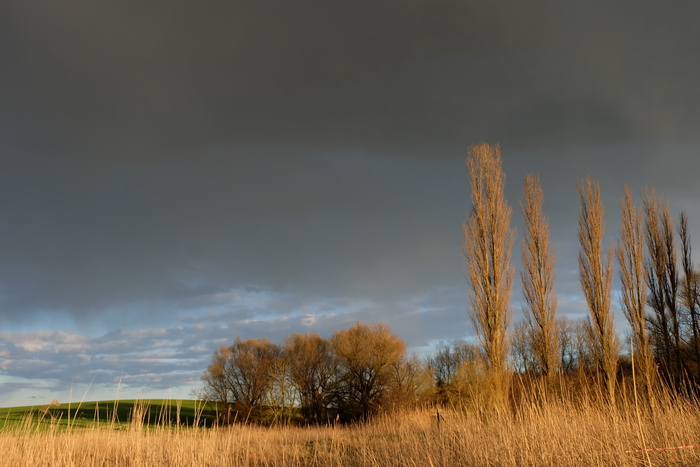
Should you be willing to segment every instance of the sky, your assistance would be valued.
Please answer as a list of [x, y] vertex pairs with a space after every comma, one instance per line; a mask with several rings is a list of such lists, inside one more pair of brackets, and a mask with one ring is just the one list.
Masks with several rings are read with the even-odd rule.
[[[215, 349], [234, 340], [267, 337], [279, 343], [290, 333], [314, 332], [326, 337], [357, 322], [384, 322], [421, 356], [456, 339], [471, 339], [461, 226], [471, 205], [465, 166], [467, 147], [483, 141], [501, 146], [513, 226], [519, 233], [512, 254], [518, 271], [522, 223], [519, 206], [525, 174], [540, 174], [554, 247], [560, 315], [579, 319], [587, 314], [578, 279], [576, 226], [579, 206], [576, 184], [587, 175], [601, 183], [609, 241], [618, 237], [618, 201], [627, 183], [637, 195], [650, 184], [668, 198], [674, 216], [686, 210], [694, 245], [700, 238], [700, 59], [700, 3], [685, 1], [504, 1], [444, 0], [183, 2], [171, 0], [103, 2], [5, 0], [0, 9], [0, 406], [122, 398], [190, 398]], [[517, 275], [511, 305], [515, 322], [522, 318], [522, 298]], [[624, 333], [625, 321], [614, 298], [617, 330]]]

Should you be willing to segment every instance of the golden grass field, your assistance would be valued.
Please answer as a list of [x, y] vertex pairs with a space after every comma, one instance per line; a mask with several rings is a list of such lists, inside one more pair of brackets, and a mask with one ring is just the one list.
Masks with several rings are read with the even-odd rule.
[[472, 409], [442, 409], [439, 425], [435, 409], [419, 409], [398, 413], [380, 415], [367, 424], [306, 427], [285, 426], [265, 427], [238, 424], [226, 427], [199, 428], [171, 423], [150, 425], [144, 422], [145, 410], [137, 412], [129, 423], [91, 423], [69, 426], [34, 415], [0, 429], [0, 464], [11, 466], [273, 466], [449, 466], [550, 465], [575, 466], [700, 465], [700, 447], [651, 451], [645, 449], [700, 445], [700, 412], [696, 404], [668, 399], [656, 402], [654, 411], [638, 408], [633, 401], [623, 400], [612, 406], [593, 402], [593, 397], [564, 402], [536, 403], [521, 402], [516, 409], [488, 413]]

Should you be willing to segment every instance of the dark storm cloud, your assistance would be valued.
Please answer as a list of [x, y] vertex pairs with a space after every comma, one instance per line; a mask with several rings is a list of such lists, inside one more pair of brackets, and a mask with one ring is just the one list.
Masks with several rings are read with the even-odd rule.
[[480, 140], [501, 141], [513, 205], [525, 172], [541, 172], [553, 223], [568, 234], [576, 199], [574, 182], [589, 173], [615, 185], [658, 176], [672, 184], [672, 177], [653, 162], [668, 155], [659, 142], [692, 140], [700, 118], [697, 6], [691, 3], [617, 2], [232, 2], [202, 4], [187, 2], [11, 2], [0, 5], [1, 108], [0, 233], [0, 312], [6, 320], [23, 321], [35, 311], [62, 311], [82, 319], [123, 320], [126, 315], [137, 325], [179, 309], [205, 309], [212, 297], [249, 284], [316, 298], [358, 297], [383, 303], [388, 297], [419, 296], [440, 287], [463, 283], [459, 227], [469, 203], [463, 163], [465, 147]]
[[694, 130], [697, 108], [695, 44], [700, 40], [690, 7], [660, 9], [654, 2], [588, 2], [581, 4], [542, 2], [293, 2], [241, 2], [204, 5], [186, 2], [96, 4], [76, 1], [5, 4], [3, 18], [7, 92], [12, 105], [4, 110], [18, 140], [31, 139], [89, 159], [106, 157], [163, 158], [234, 144], [314, 149], [363, 148], [401, 149], [413, 153], [432, 150], [447, 138], [464, 147], [463, 139], [538, 140], [545, 131], [551, 139], [585, 139], [652, 132], [667, 136]]
[[[458, 248], [461, 209], [450, 219], [449, 200], [466, 197], [461, 170], [450, 173], [450, 165], [414, 161], [394, 168], [383, 160], [333, 158], [319, 161], [312, 167], [289, 168], [283, 175], [276, 172], [273, 163], [241, 186], [236, 184], [236, 174], [207, 168], [208, 177], [186, 170], [163, 181], [157, 171], [112, 173], [105, 182], [92, 183], [90, 188], [57, 187], [53, 194], [47, 185], [62, 182], [46, 179], [44, 195], [11, 198], [4, 206], [18, 221], [4, 230], [5, 264], [18, 267], [3, 269], [6, 310], [28, 308], [71, 310], [80, 313], [114, 306], [126, 297], [156, 312], [164, 306], [203, 307], [210, 296], [241, 284], [257, 283], [283, 288], [289, 285], [308, 287], [311, 294], [377, 292], [380, 283], [354, 283], [358, 271], [371, 271], [392, 284], [395, 293], [410, 292], [424, 280], [441, 274], [443, 251]], [[452, 226], [442, 232], [433, 232], [446, 216]], [[457, 254], [451, 267], [459, 272], [460, 260]], [[401, 271], [416, 270], [408, 278]], [[420, 270], [412, 265], [418, 258]]]

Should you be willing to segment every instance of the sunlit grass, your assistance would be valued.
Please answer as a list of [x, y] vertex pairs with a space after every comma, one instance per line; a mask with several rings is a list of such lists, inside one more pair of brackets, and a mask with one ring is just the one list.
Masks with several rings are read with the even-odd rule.
[[[194, 402], [154, 401], [140, 403], [132, 401], [85, 403], [69, 416], [61, 405], [53, 418], [29, 411], [11, 423], [7, 422], [18, 409], [3, 409], [4, 428], [0, 429], [0, 445], [3, 465], [129, 465], [133, 466], [182, 465], [328, 466], [332, 465], [373, 466], [396, 465], [425, 466], [482, 465], [700, 465], [700, 448], [639, 452], [628, 451], [700, 444], [700, 413], [693, 402], [660, 397], [653, 411], [635, 406], [632, 400], [623, 398], [614, 406], [603, 404], [595, 397], [561, 398], [553, 402], [543, 403], [523, 396], [516, 409], [490, 412], [476, 409], [441, 409], [439, 424], [436, 409], [428, 408], [380, 415], [368, 424], [305, 427], [285, 426], [265, 427], [239, 424], [227, 427], [202, 428], [200, 423], [176, 423], [170, 415], [199, 410]], [[115, 421], [109, 420], [110, 411], [101, 412], [101, 405], [117, 407]], [[88, 422], [88, 413], [99, 413], [100, 421]], [[121, 405], [131, 408], [131, 412], [120, 412]]]

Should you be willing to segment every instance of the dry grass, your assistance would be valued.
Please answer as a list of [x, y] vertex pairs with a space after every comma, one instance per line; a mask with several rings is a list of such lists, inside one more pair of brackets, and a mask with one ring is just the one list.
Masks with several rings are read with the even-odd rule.
[[35, 419], [0, 431], [0, 449], [3, 465], [104, 466], [203, 466], [236, 465], [273, 466], [328, 466], [332, 465], [371, 466], [401, 465], [412, 466], [495, 465], [618, 465], [623, 466], [650, 465], [700, 465], [700, 448], [632, 453], [625, 451], [700, 444], [700, 415], [695, 404], [687, 402], [659, 401], [653, 414], [641, 409], [638, 416], [633, 402], [619, 401], [616, 407], [601, 405], [588, 399], [544, 404], [522, 401], [519, 409], [500, 413], [487, 413], [476, 410], [442, 410], [439, 424], [434, 410], [417, 410], [400, 414], [386, 414], [368, 424], [342, 427], [281, 427], [267, 428], [241, 425], [204, 429], [170, 425], [153, 428], [137, 421], [125, 426], [100, 426], [72, 429], [58, 427], [40, 428]]

